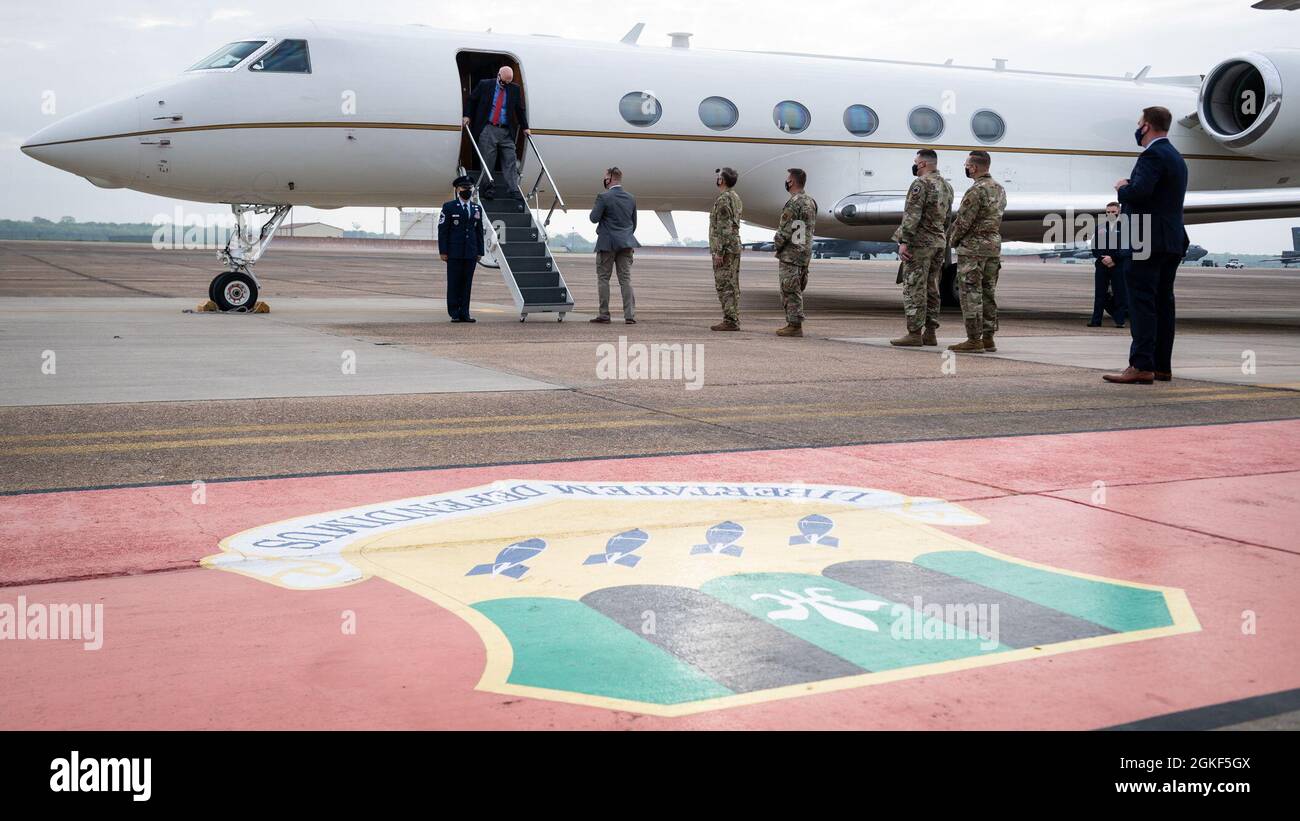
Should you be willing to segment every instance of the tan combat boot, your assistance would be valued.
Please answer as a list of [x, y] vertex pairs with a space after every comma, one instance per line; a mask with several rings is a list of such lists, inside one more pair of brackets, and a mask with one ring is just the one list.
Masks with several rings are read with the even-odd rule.
[[995, 342], [994, 344], [993, 334], [983, 334], [982, 341], [984, 352], [996, 352]]
[[923, 332], [922, 343], [925, 346], [936, 346], [938, 345], [936, 333], [934, 328], [927, 327]]
[[921, 331], [909, 331], [907, 334], [899, 338], [890, 340], [890, 344], [894, 346], [907, 347], [919, 347], [923, 345], [923, 336]]
[[739, 331], [740, 329], [738, 323], [731, 320], [725, 319], [721, 322], [710, 327], [712, 331]]
[[776, 331], [776, 335], [784, 337], [803, 337], [802, 325], [788, 324], [786, 326]]
[[966, 341], [948, 346], [948, 350], [958, 352], [983, 353], [985, 350], [982, 340], [978, 338], [968, 338]]

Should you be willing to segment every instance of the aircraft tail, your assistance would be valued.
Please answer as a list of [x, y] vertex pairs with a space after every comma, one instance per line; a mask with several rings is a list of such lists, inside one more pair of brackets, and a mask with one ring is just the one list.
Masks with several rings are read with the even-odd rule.
[[1292, 227], [1293, 249], [1298, 252], [1300, 252], [1300, 227]]

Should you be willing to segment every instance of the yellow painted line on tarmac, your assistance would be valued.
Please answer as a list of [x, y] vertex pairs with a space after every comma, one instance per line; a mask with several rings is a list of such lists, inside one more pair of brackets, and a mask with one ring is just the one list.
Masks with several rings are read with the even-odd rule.
[[522, 433], [566, 430], [613, 429], [640, 426], [652, 427], [678, 424], [681, 420], [675, 417], [664, 417], [656, 419], [607, 420], [598, 422], [587, 419], [570, 423], [497, 425], [487, 426], [450, 426], [391, 430], [263, 436], [237, 436], [191, 440], [167, 440], [148, 442], [127, 442], [92, 444], [36, 446], [0, 450], [0, 456], [54, 455], [144, 451], [195, 448], [266, 445], [315, 442], [331, 442], [394, 438], [460, 436], [478, 434]]
[[1111, 396], [1098, 396], [1096, 404], [1061, 405], [1055, 402], [1020, 402], [1012, 406], [999, 402], [980, 406], [967, 404], [955, 405], [930, 405], [909, 409], [890, 407], [867, 409], [860, 408], [846, 412], [824, 412], [813, 410], [797, 410], [785, 412], [768, 412], [760, 414], [726, 414], [710, 417], [707, 421], [728, 422], [847, 417], [876, 418], [891, 416], [923, 416], [1013, 411], [1020, 412], [1047, 410], [1071, 411], [1082, 410], [1114, 410], [1190, 402], [1276, 398], [1290, 395], [1285, 390], [1248, 393], [1227, 392], [1181, 397], [1170, 397], [1171, 401], [1142, 402], [1119, 404]]
[[369, 426], [392, 427], [445, 424], [449, 422], [467, 422], [472, 423], [506, 421], [552, 420], [570, 418], [588, 418], [593, 414], [589, 411], [489, 416], [353, 420], [325, 422], [268, 423], [243, 425], [234, 423], [220, 426], [199, 426], [132, 430], [98, 431], [65, 434], [58, 433], [0, 436], [0, 442], [34, 442], [82, 439], [86, 440], [131, 437], [218, 434], [237, 432], [272, 432], [298, 430], [325, 430]]
[[[575, 419], [586, 419], [596, 415], [591, 411], [477, 416], [350, 420], [334, 421], [211, 425], [126, 430], [0, 435], [0, 443], [30, 443], [72, 441], [86, 441], [138, 437], [173, 437], [216, 434], [273, 433], [299, 430], [308, 432], [350, 429], [393, 428], [416, 426], [438, 426], [452, 423], [473, 424]], [[664, 409], [648, 408], [639, 411], [629, 407], [628, 413], [706, 414], [787, 410], [793, 406], [809, 410], [846, 408], [842, 403], [820, 402], [816, 403], [780, 403], [716, 406], [675, 406]], [[1160, 391], [1162, 396], [1179, 395], [1223, 391], [1224, 385], [1165, 388]], [[880, 402], [851, 406], [855, 408], [896, 407]], [[1242, 386], [1241, 390], [1255, 390], [1254, 386]]]
[[[146, 442], [115, 442], [84, 444], [37, 445], [0, 450], [0, 457], [77, 455], [223, 447], [416, 438], [565, 431], [610, 430], [728, 422], [775, 422], [788, 420], [870, 418], [1004, 412], [1009, 409], [1005, 402], [974, 405], [970, 403], [908, 407], [881, 405], [873, 407], [839, 405], [822, 407], [791, 404], [766, 408], [740, 406], [694, 417], [670, 415], [644, 416], [639, 412], [632, 418], [610, 419], [596, 418], [596, 414], [568, 414], [579, 417], [569, 422], [489, 424], [444, 420], [437, 426], [380, 430], [362, 430], [258, 436], [230, 436], [195, 439], [174, 439]], [[1117, 404], [1114, 396], [1097, 395], [1095, 404], [1061, 406], [1058, 401], [1019, 402], [1012, 408], [1018, 412], [1046, 410], [1088, 410], [1226, 400], [1250, 400], [1293, 396], [1289, 391], [1230, 390], [1171, 397], [1172, 391], [1161, 391], [1159, 396], [1130, 395], [1146, 402]], [[477, 417], [488, 422], [506, 417]], [[535, 415], [527, 418], [555, 418], [549, 415]]]

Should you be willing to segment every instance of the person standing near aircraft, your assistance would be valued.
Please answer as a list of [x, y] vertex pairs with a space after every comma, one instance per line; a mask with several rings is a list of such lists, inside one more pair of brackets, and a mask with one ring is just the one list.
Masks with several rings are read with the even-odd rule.
[[[525, 137], [530, 134], [520, 85], [513, 83], [513, 70], [508, 66], [501, 66], [495, 79], [484, 79], [477, 84], [465, 101], [463, 112], [463, 124], [470, 127], [471, 134], [475, 135], [488, 172], [493, 172], [499, 156], [505, 196], [519, 196], [519, 176], [515, 136], [520, 133]], [[482, 198], [492, 199], [497, 192], [492, 182], [479, 191]]]
[[738, 173], [728, 166], [717, 170], [716, 185], [720, 191], [711, 210], [709, 228], [709, 241], [715, 279], [715, 285], [724, 315], [721, 323], [711, 326], [712, 331], [738, 331], [739, 272], [741, 251], [740, 238], [740, 219], [743, 207], [742, 201], [733, 189], [738, 180]]
[[1124, 327], [1128, 311], [1126, 280], [1131, 261], [1132, 253], [1120, 231], [1120, 206], [1118, 202], [1112, 202], [1107, 204], [1106, 219], [1098, 225], [1094, 236], [1092, 253], [1095, 259], [1094, 292], [1094, 306], [1088, 327], [1101, 327], [1104, 312], [1109, 312], [1117, 327]]
[[1154, 106], [1144, 109], [1134, 136], [1139, 145], [1145, 149], [1138, 158], [1130, 179], [1119, 180], [1115, 185], [1117, 197], [1128, 220], [1130, 238], [1137, 236], [1141, 222], [1140, 241], [1131, 241], [1133, 255], [1127, 278], [1132, 340], [1128, 367], [1121, 373], [1103, 375], [1105, 381], [1123, 384], [1148, 384], [1171, 379], [1171, 361], [1175, 330], [1174, 282], [1178, 267], [1190, 244], [1185, 228], [1183, 215], [1188, 173], [1184, 159], [1167, 137], [1173, 116], [1167, 108]]
[[994, 336], [998, 326], [995, 292], [1000, 270], [1001, 237], [1000, 228], [1007, 201], [1005, 189], [990, 174], [991, 157], [985, 150], [970, 151], [964, 167], [966, 176], [975, 181], [965, 194], [948, 235], [947, 245], [957, 250], [957, 279], [967, 338], [964, 342], [948, 346], [949, 350], [960, 352], [995, 352]]
[[907, 193], [903, 221], [892, 237], [899, 245], [899, 255], [903, 262], [903, 300], [907, 334], [890, 342], [893, 346], [909, 346], [936, 345], [940, 305], [939, 282], [946, 255], [946, 235], [953, 197], [953, 187], [939, 174], [936, 151], [929, 149], [919, 149], [915, 157], [913, 167], [914, 180]]
[[636, 198], [622, 187], [622, 172], [617, 166], [606, 170], [603, 184], [606, 190], [597, 197], [589, 219], [597, 225], [597, 261], [599, 313], [591, 322], [606, 324], [611, 321], [609, 307], [611, 275], [616, 268], [622, 299], [625, 324], [635, 324], [635, 299], [631, 281], [631, 271], [634, 249], [641, 246], [634, 236], [637, 224]]
[[804, 191], [807, 173], [801, 168], [789, 168], [784, 186], [790, 196], [783, 209], [774, 239], [774, 246], [779, 264], [779, 282], [787, 324], [776, 332], [780, 337], [803, 337], [802, 325], [804, 320], [803, 292], [806, 288], [818, 207], [816, 201]]
[[463, 175], [452, 181], [458, 197], [443, 204], [438, 223], [438, 245], [441, 260], [447, 264], [447, 310], [454, 323], [477, 322], [469, 313], [473, 275], [479, 259], [484, 255], [484, 228], [482, 211], [479, 205], [471, 201], [473, 181], [469, 175]]

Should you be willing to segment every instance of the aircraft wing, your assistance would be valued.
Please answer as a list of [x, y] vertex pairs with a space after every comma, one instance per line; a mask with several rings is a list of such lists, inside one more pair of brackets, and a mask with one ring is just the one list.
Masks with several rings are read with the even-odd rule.
[[1300, 0], [1260, 0], [1253, 4], [1252, 8], [1267, 10], [1282, 10], [1291, 11], [1300, 10]]
[[[1196, 224], [1293, 217], [1300, 216], [1300, 188], [1248, 189], [1188, 192], [1185, 199], [1184, 216], [1187, 224]], [[1069, 228], [1073, 216], [1079, 214], [1100, 214], [1114, 197], [1114, 192], [1095, 193], [1009, 192], [1002, 227], [1003, 240], [1043, 241], [1050, 218], [1055, 214]], [[849, 195], [841, 200], [832, 208], [836, 219], [842, 223], [854, 226], [877, 226], [898, 225], [902, 220], [905, 192]]]

